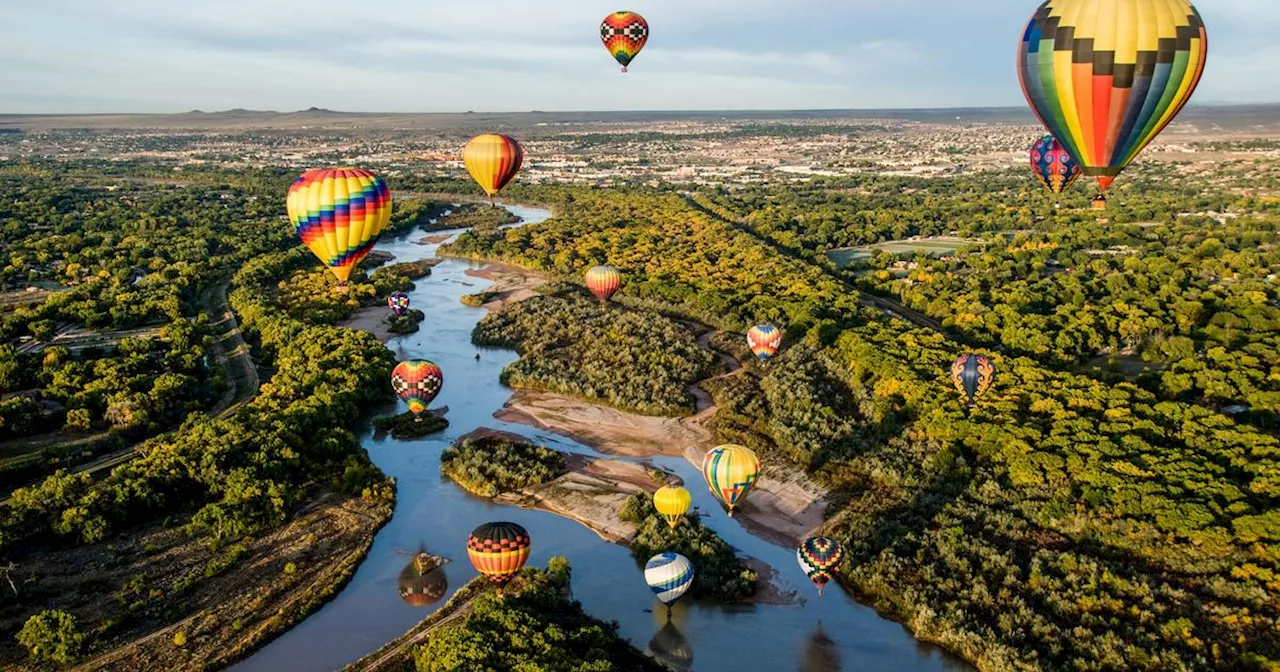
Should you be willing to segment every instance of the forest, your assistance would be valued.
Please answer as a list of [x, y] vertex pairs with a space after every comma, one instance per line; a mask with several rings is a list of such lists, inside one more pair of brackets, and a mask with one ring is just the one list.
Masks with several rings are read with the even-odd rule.
[[630, 545], [631, 553], [641, 569], [650, 558], [662, 552], [676, 552], [688, 558], [696, 568], [693, 583], [689, 590], [689, 596], [696, 599], [728, 603], [740, 602], [749, 598], [757, 592], [758, 574], [744, 564], [736, 555], [733, 548], [712, 530], [702, 525], [696, 514], [687, 514], [674, 529], [670, 528], [664, 517], [654, 509], [651, 496], [637, 494], [628, 499], [619, 512], [619, 519], [636, 525], [638, 530]]
[[[732, 334], [765, 320], [785, 329], [780, 357], [714, 383], [716, 438], [757, 447], [766, 463], [783, 459], [807, 470], [833, 493], [827, 527], [851, 551], [839, 577], [851, 592], [989, 670], [1251, 670], [1279, 664], [1280, 472], [1277, 468], [1274, 242], [1280, 206], [1256, 194], [1275, 185], [1275, 173], [1224, 162], [1209, 180], [1183, 179], [1177, 164], [1147, 162], [1126, 173], [1104, 214], [1088, 212], [1085, 189], [1056, 201], [1015, 171], [932, 179], [869, 176], [733, 188], [510, 186], [503, 197], [552, 206], [557, 216], [539, 225], [469, 231], [448, 248], [452, 254], [512, 262], [575, 281], [593, 264], [612, 263], [626, 276], [615, 307], [603, 312], [579, 291], [555, 291], [484, 319], [475, 340], [520, 349], [506, 380], [649, 413], [683, 415], [693, 408], [686, 385], [711, 374], [712, 360], [678, 319], [694, 319]], [[318, 487], [388, 499], [393, 492], [348, 430], [353, 418], [386, 399], [392, 355], [372, 337], [329, 325], [407, 278], [361, 273], [343, 296], [279, 217], [279, 197], [293, 176], [289, 171], [184, 170], [181, 183], [144, 184], [132, 178], [174, 179], [165, 167], [87, 161], [75, 170], [37, 162], [0, 170], [0, 277], [7, 289], [52, 288], [50, 297], [1, 312], [0, 337], [9, 343], [71, 324], [102, 331], [157, 326], [164, 337], [70, 357], [53, 346], [36, 358], [0, 351], [5, 392], [35, 389], [67, 410], [45, 424], [102, 423], [119, 393], [147, 404], [141, 456], [98, 479], [62, 472], [17, 493], [0, 518], [0, 559], [19, 562], [32, 546], [89, 544], [165, 516], [212, 545], [226, 545], [279, 524]], [[229, 281], [231, 302], [266, 380], [257, 398], [220, 420], [190, 411], [207, 407], [219, 374], [199, 362], [207, 352], [201, 293]], [[872, 259], [867, 267], [836, 270], [827, 249], [937, 233], [980, 239], [948, 258]], [[996, 384], [968, 410], [947, 376], [952, 359], [971, 350], [994, 357]], [[492, 619], [449, 632], [474, 657], [497, 623], [526, 618], [532, 633], [558, 626], [550, 617], [493, 606]], [[944, 322], [942, 331], [921, 329], [860, 304], [866, 293], [891, 297]], [[392, 187], [432, 192], [457, 183], [404, 176]], [[32, 623], [30, 637], [59, 627], [56, 613]], [[18, 599], [4, 608], [37, 615], [43, 605]], [[647, 528], [656, 517], [630, 511]]]
[[[745, 215], [750, 192], [682, 197], [647, 191], [581, 191], [559, 197], [559, 215], [544, 223], [498, 233], [463, 235], [455, 248], [569, 276], [594, 263], [610, 263], [627, 272], [627, 306], [683, 313], [740, 333], [747, 323], [767, 319], [784, 327], [790, 345], [778, 359], [717, 383], [719, 437], [760, 447], [767, 459], [786, 459], [803, 467], [834, 491], [828, 529], [853, 551], [840, 574], [851, 590], [912, 624], [918, 635], [954, 649], [994, 670], [1069, 669], [1209, 670], [1280, 659], [1275, 578], [1280, 521], [1276, 516], [1277, 441], [1267, 425], [1133, 382], [1077, 372], [1066, 358], [987, 349], [958, 335], [919, 329], [857, 305], [856, 280], [841, 273], [820, 253], [827, 245], [856, 244], [921, 233], [1002, 231], [1026, 228], [1049, 231], [1098, 216], [1076, 211], [1038, 221], [1029, 206], [1009, 207], [1008, 192], [1028, 192], [1008, 175], [987, 175], [936, 184], [925, 179], [881, 178], [809, 183], [813, 192], [839, 193], [849, 208], [875, 209], [876, 217], [855, 220], [838, 208], [822, 214], [840, 234], [831, 240], [767, 235]], [[1167, 166], [1156, 165], [1133, 181], [1150, 187], [1150, 197], [1131, 187], [1109, 218], [1142, 221], [1210, 208], [1253, 209], [1257, 201], [1225, 190], [1210, 193], [1158, 179]], [[971, 348], [995, 356], [997, 384], [969, 413], [947, 377], [954, 356]], [[969, 197], [985, 212], [971, 217], [963, 210]], [[1265, 303], [1276, 302], [1275, 289], [1263, 284]], [[539, 187], [540, 198], [554, 201], [553, 187]], [[920, 203], [890, 210], [903, 197]], [[1261, 220], [1257, 235], [1269, 236], [1270, 225]], [[934, 230], [918, 223], [937, 217]]]
[[[36, 547], [93, 544], [164, 516], [216, 549], [279, 525], [318, 491], [333, 490], [388, 502], [395, 493], [348, 430], [352, 418], [392, 397], [385, 383], [395, 359], [372, 335], [330, 326], [328, 314], [293, 314], [281, 302], [298, 294], [284, 279], [308, 263], [287, 224], [278, 220], [276, 199], [291, 179], [287, 172], [193, 176], [191, 185], [143, 188], [119, 177], [31, 170], [21, 174], [1, 172], [0, 226], [9, 255], [3, 277], [12, 285], [56, 277], [69, 287], [39, 304], [4, 312], [3, 332], [9, 339], [47, 319], [99, 328], [128, 328], [161, 318], [163, 339], [149, 342], [123, 341], [112, 355], [78, 360], [53, 347], [36, 360], [4, 365], [5, 376], [21, 385], [42, 384], [51, 396], [65, 394], [68, 409], [110, 409], [116, 395], [142, 395], [126, 416], [149, 427], [169, 420], [175, 427], [138, 445], [138, 457], [99, 477], [59, 471], [33, 487], [17, 489], [0, 516], [0, 557], [22, 568], [25, 554]], [[220, 282], [230, 283], [230, 300], [265, 378], [257, 396], [221, 419], [191, 412], [204, 398], [169, 380], [179, 375], [205, 381], [199, 290]], [[4, 617], [42, 613], [24, 632], [53, 628], [59, 620], [41, 608], [45, 595], [21, 593], [4, 605]], [[76, 651], [91, 650], [95, 640], [111, 636], [112, 623], [82, 624]], [[91, 280], [65, 273], [71, 263], [90, 270]], [[136, 268], [146, 269], [151, 282], [127, 281]], [[84, 181], [116, 183], [117, 189], [79, 184]]]
[[565, 471], [565, 456], [556, 450], [504, 437], [483, 436], [464, 439], [444, 450], [441, 455], [441, 471], [457, 482], [466, 490], [479, 496], [493, 498], [504, 492], [515, 492], [545, 483], [555, 478]]
[[584, 612], [580, 603], [572, 599], [570, 589], [571, 569], [567, 558], [556, 556], [549, 559], [546, 571], [528, 567], [511, 585], [504, 600], [489, 592], [476, 599], [472, 610], [459, 625], [447, 625], [432, 633], [427, 642], [414, 650], [414, 658], [418, 672], [442, 672], [494, 670], [544, 670], [550, 672], [614, 671], [619, 672], [661, 672], [664, 668], [632, 646], [618, 634], [618, 625], [600, 622]]
[[708, 375], [714, 363], [713, 355], [697, 345], [695, 336], [686, 326], [660, 315], [630, 311], [616, 307], [605, 309], [577, 288], [568, 288], [551, 295], [536, 296], [484, 317], [472, 332], [476, 345], [508, 347], [520, 352], [521, 358], [504, 369], [501, 382], [516, 388], [529, 388], [567, 394], [647, 415], [692, 415], [695, 404], [687, 386]]

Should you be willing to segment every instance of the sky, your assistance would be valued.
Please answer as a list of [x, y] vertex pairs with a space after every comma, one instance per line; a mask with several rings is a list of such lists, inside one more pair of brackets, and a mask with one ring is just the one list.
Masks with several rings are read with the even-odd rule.
[[[344, 111], [403, 112], [983, 107], [1024, 105], [1015, 70], [1016, 44], [1037, 0], [637, 0], [618, 6], [591, 0], [0, 0], [0, 113], [175, 112], [240, 108], [285, 111], [317, 107]], [[1275, 0], [1200, 0], [1197, 7], [1209, 31], [1207, 70], [1192, 103], [1280, 102], [1280, 3]], [[605, 13], [625, 8], [645, 15], [652, 29], [649, 42], [624, 76], [599, 41], [599, 24]]]

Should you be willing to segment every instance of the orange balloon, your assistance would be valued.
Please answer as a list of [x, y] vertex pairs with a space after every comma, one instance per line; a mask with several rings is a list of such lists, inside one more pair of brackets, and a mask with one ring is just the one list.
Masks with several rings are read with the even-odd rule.
[[523, 159], [523, 149], [517, 141], [508, 136], [496, 134], [484, 134], [472, 138], [463, 149], [463, 161], [469, 173], [491, 198], [513, 179], [520, 169]]

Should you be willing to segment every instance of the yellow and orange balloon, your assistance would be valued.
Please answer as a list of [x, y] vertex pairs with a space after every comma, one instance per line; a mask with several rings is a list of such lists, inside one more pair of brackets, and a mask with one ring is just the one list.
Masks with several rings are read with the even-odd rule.
[[367, 256], [388, 224], [391, 212], [391, 194], [384, 180], [370, 171], [358, 168], [313, 169], [298, 177], [290, 187], [287, 196], [287, 211], [292, 226], [303, 242], [334, 274], [344, 285], [356, 265]]
[[471, 139], [463, 148], [463, 161], [468, 172], [492, 200], [495, 195], [515, 177], [522, 165], [524, 153], [519, 143], [509, 136], [497, 134], [482, 134]]

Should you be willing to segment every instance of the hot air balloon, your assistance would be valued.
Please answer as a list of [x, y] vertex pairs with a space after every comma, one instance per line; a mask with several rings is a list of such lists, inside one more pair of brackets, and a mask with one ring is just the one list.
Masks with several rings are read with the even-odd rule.
[[482, 134], [471, 139], [463, 148], [463, 160], [467, 170], [473, 178], [488, 194], [492, 203], [495, 195], [515, 177], [521, 167], [524, 153], [520, 144], [510, 136], [495, 134]]
[[421, 415], [442, 389], [443, 373], [439, 366], [428, 360], [407, 360], [397, 364], [392, 373], [392, 385], [399, 398], [407, 403], [410, 411], [415, 414], [415, 421], [421, 421]]
[[502, 587], [517, 574], [526, 562], [531, 549], [531, 540], [527, 531], [519, 524], [508, 522], [491, 522], [479, 526], [471, 533], [467, 544], [468, 556], [474, 567], [492, 582], [498, 585], [498, 595], [502, 596]]
[[297, 178], [288, 190], [287, 208], [290, 221], [302, 241], [334, 274], [344, 287], [355, 265], [366, 257], [389, 222], [391, 211], [391, 194], [382, 178], [366, 170], [355, 168], [309, 170]]
[[958, 390], [967, 397], [969, 405], [973, 406], [977, 397], [984, 393], [993, 384], [995, 373], [995, 367], [988, 357], [974, 354], [968, 354], [960, 357], [952, 364], [951, 374], [952, 380]]
[[655, 509], [664, 516], [668, 523], [670, 528], [674, 529], [690, 507], [691, 495], [684, 487], [678, 487], [665, 486], [660, 488], [654, 493], [653, 498]]
[[752, 326], [747, 333], [747, 340], [751, 350], [761, 361], [767, 361], [775, 355], [781, 343], [782, 332], [770, 324]]
[[1060, 143], [1051, 135], [1046, 135], [1035, 143], [1030, 150], [1030, 162], [1033, 173], [1041, 183], [1053, 193], [1058, 194], [1066, 190], [1081, 174], [1080, 167]]
[[402, 316], [408, 311], [410, 304], [410, 300], [408, 295], [402, 292], [392, 292], [388, 297], [388, 305], [397, 317]]
[[426, 568], [424, 558], [430, 559], [429, 555], [421, 551], [414, 559], [409, 562], [399, 575], [397, 582], [398, 592], [402, 600], [414, 607], [425, 607], [438, 601], [447, 593], [448, 585], [446, 574], [440, 566]]
[[606, 16], [600, 27], [602, 41], [605, 47], [622, 67], [621, 72], [626, 73], [629, 64], [643, 48], [649, 36], [649, 27], [645, 19], [637, 13], [626, 11], [617, 11]]
[[818, 587], [818, 592], [821, 596], [826, 585], [832, 578], [832, 572], [838, 567], [843, 558], [843, 550], [840, 544], [834, 539], [823, 536], [817, 536], [804, 539], [797, 548], [796, 553], [797, 560], [801, 568], [809, 579]]
[[585, 282], [588, 289], [600, 300], [602, 307], [617, 291], [621, 285], [621, 273], [614, 267], [607, 265], [600, 265], [589, 269], [585, 275]]
[[646, 564], [644, 576], [649, 587], [666, 606], [669, 614], [672, 604], [686, 592], [692, 584], [694, 577], [694, 566], [685, 556], [672, 552], [664, 552], [652, 557]]
[[754, 452], [743, 446], [732, 444], [725, 444], [712, 449], [704, 456], [702, 471], [712, 493], [728, 507], [728, 512], [731, 517], [735, 507], [747, 494], [756, 482], [760, 471], [760, 463]]
[[1024, 94], [1038, 118], [1080, 164], [1084, 174], [1095, 178], [1104, 194], [1116, 176], [1161, 132], [1187, 103], [1202, 76], [1207, 54], [1207, 38], [1204, 24], [1195, 8], [1186, 0], [1046, 0], [1027, 24], [1019, 46], [1018, 71]]

